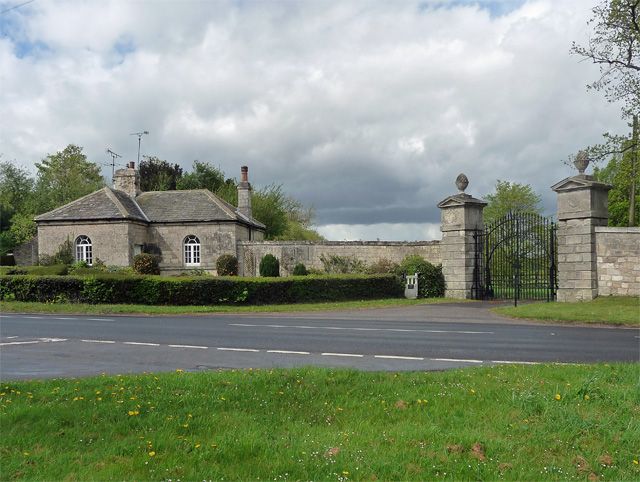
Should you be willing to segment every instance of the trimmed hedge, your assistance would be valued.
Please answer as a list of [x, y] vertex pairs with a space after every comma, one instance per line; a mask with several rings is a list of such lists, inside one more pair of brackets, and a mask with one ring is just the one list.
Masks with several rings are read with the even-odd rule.
[[222, 277], [190, 278], [174, 278], [155, 276], [136, 276], [124, 277], [105, 274], [91, 277], [67, 276], [48, 277], [42, 276], [0, 276], [0, 299], [13, 299], [17, 301], [102, 303], [115, 304], [180, 305], [250, 304], [270, 304], [327, 301], [377, 299], [403, 296], [403, 286], [399, 278], [393, 275], [372, 275], [316, 276], [280, 278], [226, 278]]
[[280, 266], [279, 261], [276, 257], [271, 254], [266, 254], [262, 259], [259, 265], [259, 273], [261, 277], [279, 277], [280, 275], [279, 270]]

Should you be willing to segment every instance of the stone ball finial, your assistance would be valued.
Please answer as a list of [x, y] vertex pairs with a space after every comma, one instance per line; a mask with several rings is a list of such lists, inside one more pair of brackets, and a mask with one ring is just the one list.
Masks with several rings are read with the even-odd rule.
[[578, 170], [580, 175], [584, 175], [585, 172], [590, 162], [590, 160], [586, 151], [579, 151], [574, 160], [574, 165]]
[[469, 183], [469, 181], [466, 175], [462, 173], [457, 176], [457, 177], [455, 182], [456, 186], [461, 193], [465, 193], [464, 192], [467, 187]]

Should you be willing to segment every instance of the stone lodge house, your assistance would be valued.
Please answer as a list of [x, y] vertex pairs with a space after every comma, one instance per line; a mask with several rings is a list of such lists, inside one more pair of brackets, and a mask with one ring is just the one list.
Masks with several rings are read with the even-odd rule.
[[234, 207], [206, 189], [190, 190], [141, 192], [139, 171], [135, 169], [135, 164], [131, 161], [126, 168], [115, 172], [113, 188], [105, 187], [36, 218], [38, 250], [39, 256], [55, 254], [63, 243], [69, 240], [73, 243], [76, 260], [85, 261], [91, 266], [98, 258], [108, 265], [131, 266], [135, 255], [144, 252], [161, 255], [160, 268], [163, 274], [176, 274], [194, 269], [202, 269], [215, 273], [217, 257], [222, 254], [236, 255], [236, 246], [239, 241], [259, 241], [264, 239], [265, 226], [252, 217], [251, 204], [251, 187], [248, 181], [248, 168], [244, 165], [241, 170], [241, 181], [238, 186], [238, 208]]

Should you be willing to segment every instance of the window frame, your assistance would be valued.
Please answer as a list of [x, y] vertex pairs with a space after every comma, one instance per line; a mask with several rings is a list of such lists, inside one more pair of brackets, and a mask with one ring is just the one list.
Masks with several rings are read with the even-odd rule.
[[75, 256], [76, 262], [81, 262], [83, 261], [87, 263], [87, 265], [92, 266], [93, 262], [93, 249], [92, 242], [89, 236], [84, 235], [77, 236], [74, 244], [75, 248]]
[[184, 265], [189, 267], [201, 265], [201, 244], [199, 238], [195, 235], [191, 234], [186, 236], [183, 240], [183, 259]]

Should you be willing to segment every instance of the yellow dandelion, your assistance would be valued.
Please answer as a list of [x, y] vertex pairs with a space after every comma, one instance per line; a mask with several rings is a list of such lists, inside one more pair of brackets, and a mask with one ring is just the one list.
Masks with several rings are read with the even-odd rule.
[[128, 413], [129, 416], [135, 416], [139, 415], [139, 411], [135, 410], [129, 410]]
[[590, 398], [591, 397], [587, 394], [585, 394], [584, 397], [585, 400], [589, 400]]
[[31, 453], [26, 451], [24, 452], [23, 453], [24, 456], [29, 456], [30, 454]]
[[176, 369], [176, 372], [178, 373], [182, 373], [185, 371], [182, 369]]
[[102, 401], [102, 397], [97, 397], [96, 401], [97, 400], [98, 401]]
[[148, 454], [150, 457], [154, 457], [156, 454], [156, 452], [155, 451], [152, 451], [148, 452]]
[[195, 443], [195, 448], [197, 449], [201, 447], [201, 445], [202, 444], [198, 443], [196, 445]]
[[634, 459], [633, 462], [634, 465], [639, 465], [639, 461], [636, 459]]
[[561, 396], [561, 395], [557, 393], [554, 398], [556, 399], [554, 400], [560, 401], [562, 397]]
[[349, 474], [349, 472], [347, 471], [342, 471], [342, 474], [346, 476], [350, 475]]
[[473, 394], [475, 394], [476, 393], [474, 389], [472, 389], [469, 391]]

